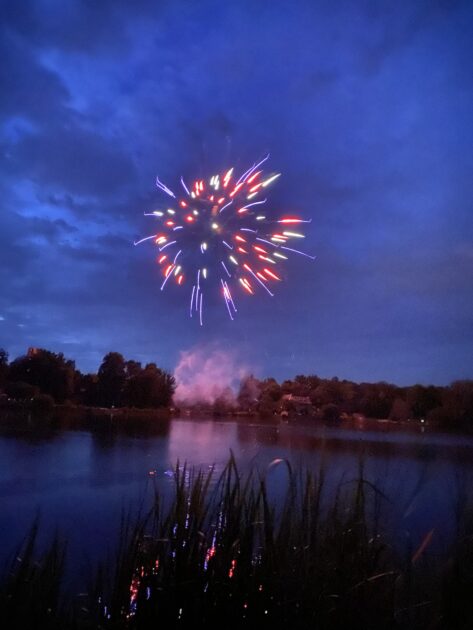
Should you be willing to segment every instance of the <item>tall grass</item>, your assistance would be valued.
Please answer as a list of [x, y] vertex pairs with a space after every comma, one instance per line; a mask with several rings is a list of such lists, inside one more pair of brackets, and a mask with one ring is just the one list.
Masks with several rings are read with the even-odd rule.
[[33, 524], [27, 536], [15, 555], [4, 579], [0, 593], [0, 617], [3, 627], [11, 629], [15, 628], [21, 629], [48, 628], [60, 630], [64, 612], [61, 608], [60, 597], [60, 587], [63, 576], [66, 547], [56, 534], [40, 561], [36, 561], [36, 547], [39, 525], [39, 517]]
[[[270, 465], [286, 468], [283, 496], [275, 500], [265, 474], [255, 469], [241, 476], [233, 456], [219, 476], [213, 470], [206, 472], [177, 465], [175, 469], [175, 491], [171, 503], [164, 505], [157, 493], [151, 511], [141, 518], [122, 517], [120, 545], [113, 564], [99, 568], [93, 585], [67, 609], [60, 601], [59, 588], [65, 551], [56, 539], [37, 566], [33, 558], [36, 524], [24, 546], [21, 562], [14, 565], [1, 592], [3, 610], [7, 609], [11, 627], [90, 628], [247, 628], [473, 628], [473, 558], [472, 525], [466, 505], [460, 511], [462, 523], [450, 556], [442, 561], [429, 555], [430, 532], [417, 549], [406, 549], [404, 554], [393, 551], [383, 528], [386, 524], [383, 506], [389, 500], [365, 478], [362, 464], [356, 479], [339, 485], [335, 494], [327, 492], [323, 467], [316, 473], [293, 468], [288, 461], [276, 460]], [[33, 625], [36, 618], [44, 625]]]

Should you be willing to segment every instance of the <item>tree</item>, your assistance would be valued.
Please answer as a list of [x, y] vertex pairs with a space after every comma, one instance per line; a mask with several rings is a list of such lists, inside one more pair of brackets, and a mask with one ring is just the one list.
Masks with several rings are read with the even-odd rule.
[[340, 418], [340, 412], [339, 408], [336, 404], [332, 403], [328, 403], [322, 407], [321, 411], [323, 420], [329, 422], [337, 422]]
[[4, 385], [7, 378], [9, 366], [8, 368], [8, 352], [2, 348], [0, 348], [0, 388]]
[[123, 357], [120, 353], [114, 352], [110, 352], [104, 356], [104, 358], [98, 370], [97, 390], [98, 400], [99, 404], [106, 407], [119, 406], [121, 403], [122, 393], [125, 382], [125, 362]]
[[226, 415], [234, 409], [235, 405], [234, 395], [232, 389], [229, 387], [225, 387], [215, 399], [212, 406], [213, 415], [217, 416]]
[[439, 389], [433, 386], [426, 387], [421, 385], [414, 385], [414, 386], [407, 388], [406, 399], [414, 418], [424, 418], [432, 410], [440, 406], [441, 400]]
[[46, 394], [39, 394], [33, 397], [31, 407], [32, 411], [40, 414], [44, 414], [49, 413], [53, 410], [54, 406], [54, 399], [50, 395]]
[[397, 421], [406, 421], [410, 416], [410, 409], [408, 403], [401, 398], [397, 397], [394, 401], [389, 415], [389, 419]]
[[76, 386], [76, 400], [81, 404], [89, 406], [94, 406], [98, 404], [98, 378], [96, 374], [80, 374]]
[[38, 395], [39, 391], [38, 388], [28, 383], [17, 381], [7, 383], [5, 390], [8, 397], [14, 400], [21, 401], [31, 400], [34, 396]]
[[17, 358], [10, 364], [8, 377], [11, 382], [20, 381], [38, 387], [42, 394], [48, 394], [53, 397], [55, 401], [61, 403], [70, 398], [74, 391], [75, 365], [73, 361], [66, 360], [62, 353], [56, 354], [44, 349], [30, 348], [27, 355]]
[[127, 405], [139, 408], [146, 408], [165, 407], [171, 404], [173, 395], [175, 390], [175, 380], [173, 376], [157, 367], [154, 363], [149, 363], [142, 371], [127, 379], [124, 391], [124, 400]]
[[329, 403], [332, 401], [329, 387], [324, 383], [326, 382], [321, 382], [320, 384], [309, 392], [309, 394], [312, 404], [318, 407]]
[[273, 416], [279, 406], [269, 390], [262, 393], [262, 394], [258, 403], [258, 413], [263, 417]]
[[395, 399], [398, 394], [399, 389], [387, 383], [382, 382], [374, 384], [366, 383], [360, 384], [360, 397], [359, 410], [367, 416], [375, 418], [388, 418]]
[[443, 396], [443, 405], [449, 413], [452, 423], [459, 425], [465, 425], [473, 419], [473, 380], [454, 381], [449, 387], [444, 389]]
[[238, 404], [241, 409], [247, 411], [255, 410], [261, 391], [261, 382], [252, 375], [249, 375], [242, 380], [237, 398]]
[[129, 378], [139, 375], [141, 373], [142, 369], [141, 363], [133, 360], [129, 360], [125, 362], [125, 369], [126, 377]]
[[266, 397], [270, 399], [274, 402], [276, 402], [280, 400], [283, 394], [281, 387], [274, 378], [268, 378], [260, 383], [260, 399]]

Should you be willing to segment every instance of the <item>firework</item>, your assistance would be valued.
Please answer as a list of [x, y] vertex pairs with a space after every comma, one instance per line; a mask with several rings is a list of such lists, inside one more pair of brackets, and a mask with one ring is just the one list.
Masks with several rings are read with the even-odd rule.
[[292, 246], [304, 237], [301, 227], [310, 221], [291, 215], [275, 218], [266, 199], [266, 190], [281, 174], [264, 175], [262, 168], [267, 156], [236, 179], [233, 168], [204, 180], [199, 178], [189, 187], [181, 176], [180, 182], [184, 192], [182, 196], [177, 195], [157, 178], [155, 185], [172, 200], [166, 207], [144, 214], [156, 218], [158, 226], [154, 233], [137, 241], [135, 245], [148, 241], [153, 242], [158, 250], [156, 260], [161, 269], [163, 278], [160, 290], [172, 282], [181, 287], [187, 286], [190, 294], [189, 314], [203, 324], [204, 294], [216, 287], [220, 293], [228, 315], [233, 320], [237, 310], [235, 303], [237, 289], [254, 296], [259, 289], [273, 297], [274, 284], [281, 281], [280, 267], [292, 253], [312, 259], [314, 257]]

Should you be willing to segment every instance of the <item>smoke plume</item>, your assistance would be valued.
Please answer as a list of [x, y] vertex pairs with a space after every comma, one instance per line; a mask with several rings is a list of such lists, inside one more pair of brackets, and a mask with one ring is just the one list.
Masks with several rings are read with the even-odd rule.
[[174, 399], [177, 404], [185, 405], [206, 404], [213, 404], [217, 398], [224, 399], [226, 403], [231, 404], [235, 403], [235, 396], [242, 378], [249, 372], [239, 361], [235, 353], [216, 347], [210, 347], [198, 346], [182, 352], [177, 366], [174, 372], [177, 385]]

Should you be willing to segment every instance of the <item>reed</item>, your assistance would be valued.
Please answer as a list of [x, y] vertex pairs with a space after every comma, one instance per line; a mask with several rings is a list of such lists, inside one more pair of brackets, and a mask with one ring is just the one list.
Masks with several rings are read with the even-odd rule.
[[[466, 502], [459, 509], [459, 533], [448, 557], [439, 558], [429, 555], [429, 532], [417, 549], [406, 548], [404, 554], [393, 550], [386, 534], [385, 506], [389, 500], [365, 476], [362, 463], [355, 480], [340, 483], [335, 493], [328, 492], [323, 465], [317, 472], [293, 468], [287, 460], [275, 460], [265, 472], [254, 469], [242, 476], [233, 455], [219, 477], [214, 470], [205, 472], [176, 464], [173, 500], [165, 506], [157, 492], [151, 510], [139, 517], [122, 516], [120, 544], [113, 562], [97, 569], [94, 582], [80, 599], [67, 605], [59, 598], [65, 548], [55, 539], [38, 564], [34, 559], [37, 522], [24, 544], [20, 562], [14, 565], [2, 587], [2, 605], [8, 612], [11, 627], [148, 629], [157, 627], [294, 628], [472, 628], [473, 545], [471, 513]], [[276, 501], [267, 477], [275, 466], [285, 467], [285, 488]], [[38, 618], [43, 625], [34, 625], [33, 620]]]

